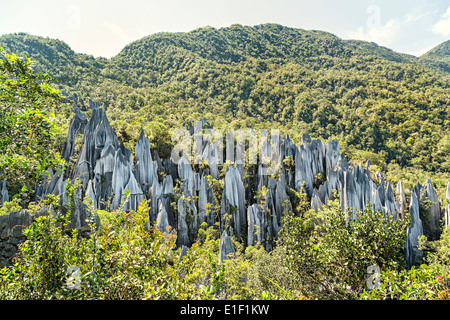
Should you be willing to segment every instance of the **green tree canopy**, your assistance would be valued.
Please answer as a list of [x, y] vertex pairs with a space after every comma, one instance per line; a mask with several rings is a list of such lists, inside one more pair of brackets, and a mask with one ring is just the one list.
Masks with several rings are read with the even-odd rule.
[[48, 167], [55, 167], [62, 164], [59, 153], [53, 150], [55, 137], [58, 131], [53, 115], [50, 111], [52, 106], [60, 97], [58, 91], [49, 86], [53, 80], [49, 75], [35, 72], [32, 68], [33, 62], [28, 58], [22, 58], [12, 54], [8, 54], [0, 46], [0, 180], [6, 180], [10, 191], [14, 193], [20, 190], [33, 190], [35, 184], [43, 178], [43, 174]]

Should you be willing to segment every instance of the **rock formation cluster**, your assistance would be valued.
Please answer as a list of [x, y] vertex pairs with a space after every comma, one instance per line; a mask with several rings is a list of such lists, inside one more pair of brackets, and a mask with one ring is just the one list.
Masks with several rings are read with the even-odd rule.
[[[412, 223], [408, 230], [405, 246], [405, 255], [409, 266], [413, 264], [420, 252], [417, 248], [417, 237], [424, 234], [433, 239], [439, 238], [440, 219], [445, 216], [445, 224], [449, 223], [449, 207], [445, 208], [439, 201], [430, 179], [423, 185], [417, 184], [411, 192], [409, 204], [401, 181], [396, 184], [386, 181], [382, 174], [369, 172], [370, 163], [356, 165], [346, 160], [336, 140], [324, 142], [304, 134], [301, 143], [297, 145], [287, 136], [259, 134], [259, 156], [256, 162], [246, 167], [239, 159], [245, 159], [245, 144], [230, 133], [225, 147], [209, 136], [202, 136], [202, 130], [211, 128], [205, 120], [186, 125], [190, 134], [194, 136], [196, 154], [204, 165], [193, 165], [186, 153], [181, 151], [180, 159], [160, 159], [142, 130], [133, 152], [119, 141], [107, 118], [105, 111], [90, 100], [91, 115], [89, 120], [74, 103], [75, 115], [71, 121], [62, 156], [68, 165], [54, 173], [51, 169], [46, 181], [36, 188], [36, 201], [49, 194], [64, 195], [66, 182], [80, 180], [80, 188], [77, 193], [76, 212], [72, 218], [73, 227], [81, 228], [85, 227], [86, 206], [83, 201], [90, 198], [95, 208], [115, 210], [122, 206], [124, 210], [137, 210], [141, 201], [146, 200], [150, 202], [149, 222], [154, 223], [163, 232], [174, 228], [177, 233], [177, 245], [186, 250], [195, 240], [200, 227], [219, 227], [221, 235], [221, 260], [229, 258], [234, 251], [231, 240], [233, 236], [247, 245], [261, 244], [268, 250], [272, 249], [282, 223], [282, 218], [291, 207], [291, 189], [307, 192], [313, 210], [321, 210], [337, 195], [342, 209], [350, 219], [354, 217], [354, 213], [369, 206], [400, 219], [410, 214]], [[3, 250], [7, 245], [3, 240], [11, 237], [10, 231], [13, 225], [31, 223], [31, 219], [23, 213], [16, 213], [0, 219], [0, 234]], [[0, 184], [0, 204], [9, 200], [6, 184], [3, 180]], [[223, 190], [213, 188], [212, 181], [223, 180]], [[421, 216], [421, 209], [426, 200], [428, 210], [426, 217]], [[450, 182], [447, 191], [447, 200], [450, 199]], [[230, 160], [226, 165], [222, 163], [222, 159]], [[255, 136], [252, 130], [248, 136]]]

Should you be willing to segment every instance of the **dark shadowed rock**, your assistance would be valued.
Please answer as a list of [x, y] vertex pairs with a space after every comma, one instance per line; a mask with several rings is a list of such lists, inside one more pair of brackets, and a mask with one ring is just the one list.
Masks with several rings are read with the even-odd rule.
[[7, 181], [4, 180], [0, 181], [0, 206], [3, 205], [4, 202], [9, 202], [9, 194], [7, 189], [6, 182]]
[[79, 178], [82, 184], [84, 189], [86, 188], [89, 180], [93, 178], [94, 174], [94, 169], [97, 161], [100, 157], [103, 149], [105, 146], [110, 145], [116, 150], [119, 146], [117, 135], [109, 123], [104, 110], [100, 108], [94, 108], [90, 119], [85, 128], [83, 137], [82, 146], [79, 156], [74, 169], [73, 179]]
[[225, 214], [230, 214], [231, 216], [230, 226], [231, 234], [235, 235], [239, 238], [242, 236], [246, 236], [247, 228], [245, 202], [245, 192], [243, 182], [239, 170], [231, 166], [228, 166], [225, 176], [224, 187], [221, 208], [221, 218], [223, 222], [225, 219]]
[[227, 230], [224, 230], [221, 237], [219, 247], [219, 264], [222, 264], [222, 262], [229, 259], [233, 259], [235, 254], [235, 250], [231, 239], [228, 235], [226, 231]]
[[404, 213], [407, 205], [406, 200], [406, 196], [404, 190], [403, 185], [401, 181], [399, 181], [396, 187], [395, 193], [397, 194], [396, 206], [396, 210], [399, 218], [403, 218], [404, 217]]
[[405, 258], [407, 262], [408, 268], [412, 267], [421, 256], [422, 252], [418, 247], [418, 237], [423, 236], [423, 226], [422, 222], [420, 218], [420, 191], [421, 187], [418, 183], [413, 189], [411, 195], [411, 199], [409, 213], [411, 217], [411, 226], [407, 228], [407, 235], [405, 247]]
[[247, 210], [248, 230], [247, 245], [250, 246], [254, 245], [259, 242], [262, 243], [263, 241], [263, 230], [264, 232], [261, 209], [258, 204], [254, 204], [250, 206], [249, 205]]
[[157, 162], [152, 160], [151, 150], [150, 143], [149, 139], [144, 135], [144, 131], [142, 129], [136, 144], [135, 150], [136, 164], [135, 168], [136, 172], [136, 179], [142, 189], [147, 195], [153, 183], [153, 179], [158, 179], [157, 168]]
[[85, 127], [88, 122], [85, 114], [81, 112], [81, 111], [74, 102], [73, 107], [75, 113], [74, 117], [71, 119], [66, 140], [62, 154], [62, 158], [67, 162], [68, 162], [70, 158], [74, 155], [76, 139], [78, 135], [83, 134]]
[[122, 144], [115, 153], [114, 162], [114, 170], [112, 176], [112, 190], [114, 197], [111, 206], [113, 210], [117, 209], [122, 202], [124, 198], [126, 191], [129, 191], [129, 197], [124, 206], [124, 210], [137, 210], [138, 207], [141, 201], [146, 199], [144, 194], [137, 181], [132, 170], [132, 166], [133, 162], [131, 156], [131, 152]]
[[436, 192], [433, 187], [433, 185], [430, 178], [428, 178], [423, 188], [423, 199], [429, 201], [429, 206], [428, 213], [426, 217], [426, 221], [424, 224], [424, 234], [431, 240], [435, 240], [439, 239], [441, 231], [440, 228], [441, 212], [439, 200]]

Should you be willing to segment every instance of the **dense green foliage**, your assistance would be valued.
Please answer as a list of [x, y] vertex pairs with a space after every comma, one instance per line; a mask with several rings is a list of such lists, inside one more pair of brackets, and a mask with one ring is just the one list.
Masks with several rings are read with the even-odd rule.
[[[71, 95], [75, 93], [87, 104], [88, 97], [105, 107], [120, 138], [131, 144], [136, 140], [142, 126], [161, 156], [168, 156], [170, 149], [170, 132], [187, 121], [206, 118], [216, 128], [278, 128], [298, 141], [301, 134], [306, 132], [326, 140], [334, 138], [346, 144], [344, 150], [350, 160], [370, 160], [383, 172], [396, 172], [388, 178], [395, 180], [402, 179], [408, 188], [417, 182], [414, 176], [432, 176], [441, 192], [449, 178], [450, 161], [449, 102], [449, 79], [424, 62], [449, 57], [438, 48], [439, 54], [430, 52], [422, 59], [398, 53], [386, 48], [362, 41], [346, 41], [326, 32], [301, 30], [273, 24], [267, 24], [252, 27], [237, 25], [219, 29], [207, 27], [184, 33], [158, 33], [133, 42], [111, 59], [99, 58], [75, 53], [61, 41], [21, 34], [0, 36], [0, 43], [9, 51], [35, 58], [37, 70], [46, 71], [60, 82], [59, 88]], [[58, 115], [64, 124], [71, 115], [71, 108], [63, 108]]]
[[[39, 209], [45, 208], [49, 214], [38, 217], [32, 225], [23, 231], [28, 240], [21, 244], [14, 266], [0, 270], [0, 299], [257, 299], [448, 299], [450, 290], [448, 278], [448, 259], [439, 263], [405, 270], [403, 257], [401, 253], [407, 220], [383, 219], [382, 214], [368, 210], [356, 214], [354, 219], [347, 220], [338, 206], [330, 202], [330, 208], [317, 214], [306, 209], [305, 203], [298, 203], [303, 208], [298, 216], [291, 211], [283, 220], [282, 234], [275, 249], [268, 253], [260, 244], [246, 247], [233, 239], [236, 252], [234, 258], [219, 263], [219, 230], [212, 228], [200, 229], [198, 238], [186, 254], [181, 257], [181, 249], [175, 246], [177, 233], [169, 229], [162, 233], [154, 226], [148, 224], [149, 205], [144, 200], [136, 212], [125, 212], [122, 205], [114, 212], [95, 210], [91, 203], [87, 202], [89, 229], [82, 232], [67, 228], [77, 187], [76, 183], [66, 185], [69, 201], [69, 210], [63, 210], [58, 196], [50, 197]], [[368, 267], [375, 264], [380, 267], [379, 284], [371, 290], [367, 289]], [[449, 251], [448, 239], [439, 244], [439, 250]], [[100, 225], [95, 224], [95, 215], [100, 216]]]
[[[91, 227], [87, 234], [80, 234], [78, 230], [71, 230], [67, 228], [69, 220], [70, 210], [65, 213], [59, 205], [58, 197], [50, 197], [45, 206], [51, 214], [38, 217], [34, 223], [23, 232], [28, 238], [20, 247], [20, 252], [13, 267], [1, 270], [0, 298], [7, 299], [183, 299], [195, 298], [195, 291], [187, 285], [178, 276], [179, 269], [173, 265], [175, 243], [173, 238], [166, 236], [153, 227], [148, 228], [148, 204], [142, 203], [137, 212], [128, 213], [120, 208], [115, 212], [97, 212], [90, 204], [90, 215], [89, 219]], [[96, 225], [93, 218], [95, 214], [101, 214], [101, 226]], [[72, 198], [76, 187], [68, 185], [66, 189]]]
[[354, 213], [355, 218], [348, 217], [340, 208], [338, 202], [330, 203], [330, 208], [315, 213], [307, 211], [298, 216], [289, 215], [284, 218], [284, 225], [280, 240], [286, 249], [286, 257], [289, 269], [299, 282], [304, 294], [323, 299], [341, 299], [356, 298], [366, 287], [365, 279], [368, 267], [375, 264], [382, 270], [401, 270], [405, 268], [405, 263], [402, 251], [406, 234], [406, 228], [409, 224], [408, 218], [396, 220], [389, 216], [384, 218], [382, 212], [374, 212], [369, 209]]
[[436, 69], [440, 71], [445, 75], [450, 73], [450, 40], [439, 45], [432, 49], [422, 56], [420, 58], [421, 62], [424, 64]]
[[6, 179], [11, 191], [15, 194], [22, 190], [24, 195], [27, 190], [32, 190], [37, 182], [41, 180], [43, 174], [49, 166], [55, 166], [61, 163], [59, 154], [55, 149], [55, 137], [59, 132], [54, 120], [55, 116], [51, 113], [51, 109], [58, 100], [60, 96], [50, 85], [52, 78], [46, 74], [37, 73], [33, 71], [30, 59], [21, 58], [13, 54], [7, 54], [0, 46], [0, 180]]
[[[60, 151], [72, 110], [49, 85], [51, 77], [37, 72], [47, 72], [59, 82], [58, 90], [78, 95], [77, 104], [86, 105], [89, 97], [104, 107], [119, 138], [132, 148], [142, 128], [161, 157], [169, 156], [171, 149], [170, 133], [186, 122], [206, 118], [216, 128], [278, 128], [298, 141], [304, 131], [323, 139], [338, 139], [348, 160], [370, 160], [376, 168], [386, 172], [389, 180], [402, 180], [407, 188], [431, 175], [440, 195], [450, 178], [449, 79], [446, 67], [448, 43], [441, 45], [419, 59], [362, 41], [345, 41], [325, 32], [301, 30], [269, 24], [252, 27], [237, 25], [222, 29], [202, 28], [186, 33], [158, 33], [132, 43], [110, 60], [74, 53], [64, 42], [22, 34], [0, 36], [0, 44], [8, 51], [37, 60], [32, 69], [31, 60], [2, 52], [0, 63], [0, 179], [8, 179], [8, 187], [25, 199], [46, 168], [60, 164], [56, 150]], [[441, 239], [429, 242], [422, 240], [425, 265], [406, 271], [402, 251], [408, 219], [395, 220], [368, 209], [349, 219], [333, 202], [324, 212], [310, 212], [310, 201], [304, 193], [291, 190], [292, 212], [284, 216], [280, 236], [273, 251], [267, 252], [259, 245], [246, 247], [233, 238], [236, 256], [219, 264], [219, 232], [216, 228], [199, 229], [188, 253], [181, 258], [174, 231], [161, 232], [147, 221], [149, 206], [144, 201], [136, 212], [127, 212], [120, 208], [114, 212], [96, 210], [88, 203], [90, 229], [83, 232], [66, 228], [77, 184], [66, 184], [70, 210], [63, 210], [59, 197], [50, 196], [43, 205], [50, 214], [40, 217], [24, 232], [28, 240], [22, 244], [14, 266], [0, 271], [0, 298], [9, 299], [309, 299], [449, 299], [449, 233], [444, 231]], [[223, 189], [224, 165], [218, 179], [210, 179], [216, 206], [220, 206]], [[367, 269], [374, 264], [380, 268], [379, 286], [367, 291]], [[20, 204], [17, 197], [3, 207], [0, 215], [17, 210]], [[94, 215], [100, 216], [101, 226], [94, 224]], [[316, 175], [314, 183], [320, 185], [324, 178]], [[63, 130], [58, 137], [55, 119]], [[31, 205], [28, 210], [35, 212], [40, 205]], [[294, 165], [286, 159], [287, 168]], [[55, 106], [56, 116], [50, 114]]]

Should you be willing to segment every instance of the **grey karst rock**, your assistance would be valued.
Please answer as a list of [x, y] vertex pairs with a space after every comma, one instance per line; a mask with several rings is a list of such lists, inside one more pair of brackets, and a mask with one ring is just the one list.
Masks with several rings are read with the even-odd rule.
[[407, 204], [406, 196], [405, 193], [402, 182], [400, 181], [399, 181], [396, 186], [395, 193], [397, 194], [396, 207], [396, 211], [398, 215], [399, 218], [404, 218], [404, 214]]
[[50, 183], [49, 187], [47, 191], [48, 195], [49, 193], [52, 194], [57, 195], [61, 194], [61, 191], [64, 190], [64, 174], [62, 169], [58, 169], [54, 177]]
[[[151, 150], [150, 142], [142, 129], [133, 152], [120, 143], [103, 110], [94, 101], [88, 100], [91, 113], [89, 121], [77, 105], [84, 106], [78, 97], [73, 99], [75, 115], [70, 123], [62, 157], [67, 160], [79, 153], [75, 163], [70, 163], [55, 174], [49, 168], [49, 175], [42, 184], [36, 187], [36, 200], [51, 194], [61, 195], [63, 207], [68, 208], [68, 198], [64, 187], [68, 180], [81, 179], [81, 189], [76, 193], [71, 224], [77, 228], [84, 228], [87, 209], [79, 192], [84, 192], [84, 197], [92, 198], [95, 208], [105, 209], [110, 205], [114, 211], [122, 201], [127, 190], [130, 194], [124, 210], [136, 210], [140, 202], [145, 199], [150, 200], [149, 223], [158, 221], [156, 225], [164, 233], [169, 225], [177, 231], [177, 245], [185, 250], [190, 246], [200, 226], [204, 223], [211, 227], [215, 225], [216, 219], [221, 222], [221, 262], [227, 253], [234, 252], [230, 236], [234, 236], [248, 246], [260, 242], [269, 252], [282, 224], [282, 218], [290, 208], [290, 188], [298, 190], [304, 185], [314, 211], [322, 210], [333, 197], [333, 190], [337, 191], [342, 209], [352, 217], [351, 213], [369, 206], [401, 218], [407, 207], [405, 193], [400, 181], [395, 187], [380, 173], [372, 174], [376, 183], [372, 180], [369, 160], [365, 166], [347, 161], [336, 139], [324, 142], [305, 133], [300, 144], [296, 145], [288, 135], [269, 134], [268, 130], [259, 132], [259, 137], [254, 130], [244, 131], [228, 131], [225, 149], [205, 119], [185, 125], [194, 137], [194, 153], [195, 167], [190, 161], [191, 155], [182, 154], [181, 161], [175, 163], [172, 158], [161, 159], [156, 150]], [[409, 211], [412, 221], [405, 244], [405, 256], [410, 267], [421, 254], [417, 247], [417, 237], [424, 233], [433, 239], [438, 229], [441, 210], [431, 179], [423, 187], [419, 184], [414, 188]], [[206, 176], [219, 177], [219, 164], [223, 163], [225, 154], [230, 162], [226, 169], [220, 214], [214, 211], [214, 194]], [[419, 213], [424, 200], [429, 200], [431, 204], [429, 219], [422, 223]], [[0, 182], [0, 204], [5, 201], [7, 193], [6, 185]], [[176, 212], [172, 204], [177, 185], [181, 186]], [[247, 151], [251, 166], [244, 166], [240, 163]], [[255, 195], [264, 185], [268, 191], [256, 200]], [[296, 165], [287, 167], [283, 160], [290, 156]], [[323, 173], [325, 180], [317, 185], [317, 173]], [[82, 134], [83, 138], [80, 147], [74, 144]], [[443, 212], [448, 223], [450, 207]], [[450, 182], [446, 195], [450, 201]], [[249, 149], [245, 150], [247, 140]]]
[[103, 148], [109, 144], [111, 144], [115, 150], [119, 147], [117, 136], [109, 123], [104, 110], [100, 108], [93, 108], [91, 117], [85, 128], [83, 135], [82, 147], [79, 154], [74, 170], [73, 179], [79, 178], [85, 190], [89, 180], [93, 178], [93, 172], [97, 161], [100, 157]]
[[361, 161], [360, 163], [355, 169], [355, 177], [356, 179], [355, 183], [358, 195], [359, 201], [359, 206], [361, 209], [365, 209], [368, 203], [372, 203], [372, 193], [370, 181], [370, 173], [368, 174], [367, 170], [363, 168]]
[[164, 195], [174, 194], [173, 180], [171, 175], [167, 175], [169, 176], [165, 176], [162, 183], [161, 194]]
[[396, 210], [395, 200], [395, 196], [391, 185], [390, 182], [388, 182], [386, 190], [385, 199], [385, 209], [386, 213], [394, 216], [394, 218], [398, 214]]
[[294, 142], [293, 142], [288, 134], [286, 134], [285, 141], [285, 156], [289, 156], [294, 157], [295, 155], [295, 151], [297, 148], [297, 147]]
[[157, 162], [158, 170], [157, 168], [158, 178], [163, 172], [166, 176], [170, 175], [171, 176], [173, 181], [177, 180], [179, 179], [178, 174], [178, 168], [177, 164], [175, 164], [172, 158], [166, 159], [161, 160], [158, 154], [156, 149], [154, 153], [155, 157], [155, 161]]
[[60, 194], [61, 186], [64, 180], [64, 169], [62, 168], [58, 168], [56, 173], [53, 173], [53, 169], [49, 168], [48, 173], [48, 177], [46, 177], [43, 184], [36, 189], [35, 200], [39, 201], [40, 199], [44, 199], [46, 195], [51, 194], [55, 195], [59, 195]]
[[235, 235], [239, 238], [245, 236], [247, 231], [245, 200], [245, 192], [243, 182], [238, 169], [231, 166], [231, 165], [227, 167], [225, 176], [223, 194], [221, 208], [221, 221], [225, 220], [224, 214], [230, 214], [231, 216], [230, 227], [232, 231], [231, 235]]
[[160, 204], [164, 207], [167, 214], [167, 219], [170, 226], [175, 229], [177, 228], [177, 224], [175, 218], [176, 213], [174, 207], [173, 209], [172, 203], [173, 201], [171, 196], [167, 194], [162, 194], [164, 195], [161, 195], [158, 201], [158, 204]]
[[22, 209], [22, 210], [4, 215], [0, 215], [0, 238], [17, 237], [23, 237], [22, 233], [24, 229], [30, 225], [34, 220], [34, 216], [27, 211]]
[[185, 197], [194, 196], [195, 194], [195, 174], [191, 164], [188, 160], [183, 152], [182, 156], [179, 162], [178, 163], [178, 175], [182, 183], [182, 193]]
[[98, 102], [92, 101], [90, 98], [88, 102], [89, 103], [89, 107], [92, 109], [99, 109], [99, 105]]
[[4, 180], [0, 181], [0, 206], [2, 206], [4, 202], [9, 202], [9, 194], [7, 189], [6, 182], [7, 181]]
[[291, 208], [291, 205], [289, 196], [287, 192], [288, 188], [286, 181], [285, 174], [283, 174], [284, 170], [284, 167], [281, 172], [281, 174], [279, 180], [277, 181], [275, 195], [275, 210], [277, 214], [278, 224], [280, 227], [282, 224], [282, 217], [288, 213]]
[[187, 216], [189, 208], [186, 204], [187, 200], [179, 199], [178, 202], [177, 206], [178, 210], [178, 219], [177, 238], [176, 242], [178, 247], [182, 246], [185, 246], [190, 247], [191, 243], [189, 239], [189, 232], [188, 225], [186, 221]]
[[219, 149], [216, 142], [211, 143], [211, 144], [209, 148], [209, 158], [208, 163], [210, 168], [210, 172], [211, 176], [215, 179], [217, 179], [219, 175], [218, 165], [222, 162], [222, 157], [219, 153]]
[[245, 152], [243, 148], [240, 143], [237, 143], [236, 146], [236, 156], [235, 160], [236, 164], [235, 165], [238, 170], [239, 170], [241, 177], [244, 177], [244, 168], [245, 156]]
[[325, 145], [322, 140], [318, 139], [312, 139], [310, 143], [310, 149], [312, 153], [312, 161], [313, 159], [311, 166], [313, 177], [319, 173], [326, 174], [325, 163], [324, 164], [325, 154]]
[[[47, 192], [46, 191], [49, 183], [53, 176], [53, 171], [51, 167], [49, 167], [46, 172], [42, 174], [42, 181], [35, 186], [35, 192], [34, 196], [33, 201], [38, 202], [44, 198]], [[0, 185], [0, 194], [1, 192], [1, 183]], [[0, 200], [0, 204], [1, 206], [1, 202]]]
[[85, 114], [81, 112], [75, 102], [73, 106], [75, 113], [74, 117], [71, 119], [66, 140], [62, 154], [62, 159], [69, 163], [69, 159], [74, 155], [75, 148], [75, 144], [77, 136], [83, 133], [86, 125], [87, 125], [88, 121]]
[[298, 146], [297, 151], [295, 157], [295, 180], [296, 190], [299, 192], [304, 184], [304, 192], [311, 196], [312, 196], [314, 176], [311, 167], [313, 160], [313, 156], [308, 144], [304, 142], [304, 144]]
[[342, 152], [339, 157], [339, 159], [337, 165], [337, 166], [339, 169], [344, 171], [349, 169], [349, 164], [346, 158], [345, 157], [344, 153]]
[[441, 231], [440, 228], [441, 212], [440, 205], [437, 193], [434, 189], [430, 178], [428, 178], [425, 185], [423, 187], [423, 200], [427, 199], [429, 202], [429, 207], [426, 224], [424, 222], [424, 234], [431, 240], [435, 240], [439, 239]]
[[152, 185], [150, 189], [150, 209], [149, 214], [150, 222], [152, 222], [156, 221], [159, 211], [159, 202], [158, 204], [159, 199], [162, 195], [162, 187], [158, 181], [158, 179], [154, 180]]
[[386, 213], [385, 208], [381, 201], [380, 192], [378, 188], [376, 188], [374, 189], [373, 198], [373, 210], [378, 210], [382, 212], [384, 214]]
[[144, 134], [143, 128], [136, 143], [135, 152], [136, 162], [135, 169], [136, 175], [136, 179], [140, 186], [143, 191], [148, 194], [149, 190], [153, 183], [153, 179], [158, 179], [157, 166], [157, 162], [152, 160], [150, 141]]
[[199, 225], [202, 225], [203, 223], [207, 223], [208, 227], [213, 227], [215, 222], [214, 201], [213, 190], [208, 181], [207, 177], [204, 174], [202, 178], [201, 178], [198, 202], [199, 220]]
[[123, 200], [126, 192], [129, 191], [129, 197], [124, 206], [124, 210], [137, 210], [138, 207], [141, 201], [146, 199], [146, 198], [135, 177], [132, 168], [133, 161], [131, 155], [131, 151], [128, 149], [122, 143], [116, 152], [114, 158], [115, 164], [112, 179], [112, 189], [114, 196], [111, 206], [113, 210], [117, 209]]
[[149, 218], [150, 222], [156, 221], [159, 211], [159, 207], [160, 203], [163, 203], [168, 213], [168, 218], [169, 223], [173, 226], [175, 222], [174, 221], [170, 197], [174, 192], [172, 176], [169, 175], [164, 177], [162, 183], [159, 183], [157, 178], [154, 180], [152, 186], [150, 190], [150, 205]]
[[371, 179], [370, 169], [371, 163], [370, 159], [368, 159], [366, 163], [366, 174], [368, 179]]
[[325, 161], [326, 175], [328, 176], [331, 171], [334, 170], [338, 163], [340, 156], [340, 149], [339, 142], [336, 140], [328, 140], [325, 149]]
[[418, 237], [423, 236], [423, 226], [422, 222], [420, 218], [420, 191], [421, 187], [418, 183], [413, 189], [411, 195], [411, 200], [410, 204], [409, 213], [411, 217], [411, 226], [407, 228], [407, 233], [405, 247], [405, 258], [407, 262], [408, 268], [410, 268], [416, 263], [417, 259], [421, 257], [422, 252], [418, 247]]
[[94, 170], [94, 175], [93, 179], [89, 180], [88, 185], [86, 188], [85, 195], [89, 195], [94, 201], [96, 208], [101, 209], [105, 209], [111, 200], [113, 196], [112, 183], [112, 178], [115, 166], [115, 155], [116, 151], [112, 144], [108, 143], [102, 150], [100, 157], [97, 161]]
[[12, 266], [14, 262], [12, 258], [19, 252], [18, 245], [26, 240], [26, 238], [23, 234], [23, 232], [34, 220], [34, 216], [30, 214], [25, 210], [20, 210], [20, 211], [7, 214], [0, 216], [0, 269], [7, 267]]
[[[267, 183], [268, 177], [277, 173], [278, 165], [281, 161], [279, 158], [279, 135], [268, 135], [268, 130], [261, 130], [259, 133], [259, 151], [258, 174], [258, 188]], [[241, 170], [242, 175], [243, 170]], [[239, 152], [242, 154], [242, 151]]]
[[386, 202], [386, 190], [384, 186], [384, 180], [380, 180], [382, 181], [377, 185], [377, 188], [379, 195], [382, 206], [384, 207]]
[[93, 180], [88, 181], [88, 185], [85, 192], [85, 197], [87, 197], [91, 199], [93, 204], [95, 208], [100, 208], [97, 197], [95, 193], [95, 189]]
[[[353, 174], [351, 170], [345, 170], [343, 177], [344, 177], [343, 182], [341, 198], [341, 207], [343, 211], [349, 214], [353, 212], [361, 209], [359, 205], [358, 197]], [[353, 213], [352, 216], [353, 218]]]
[[195, 239], [198, 233], [199, 228], [200, 226], [198, 222], [199, 221], [198, 216], [198, 211], [193, 197], [192, 197], [188, 199], [190, 200], [185, 200], [184, 203], [186, 211], [189, 216], [188, 229], [188, 234], [190, 239]]
[[276, 211], [275, 200], [275, 195], [276, 183], [275, 179], [271, 178], [270, 177], [269, 181], [265, 199], [264, 210], [265, 215], [265, 219], [264, 219], [267, 224], [263, 225], [266, 229], [266, 234], [267, 234], [265, 243], [265, 247], [267, 251], [272, 250], [272, 241], [278, 237], [279, 225], [278, 219], [278, 215]]
[[234, 140], [235, 142], [234, 132], [231, 130], [226, 130], [225, 137], [225, 142], [226, 140], [225, 147], [225, 156], [224, 163], [229, 163], [234, 164], [235, 160], [235, 145]]
[[183, 245], [184, 246], [181, 246], [180, 254], [179, 258], [179, 262], [182, 262], [183, 261], [183, 257], [187, 255], [189, 250], [189, 248], [188, 247]]
[[264, 229], [262, 223], [263, 223], [262, 219], [262, 215], [260, 207], [257, 203], [247, 207], [248, 232], [247, 243], [248, 246], [256, 245], [255, 244], [263, 242], [263, 235]]
[[446, 193], [446, 199], [449, 200], [450, 200], [450, 183], [449, 181], [447, 186]]
[[260, 161], [258, 164], [256, 175], [256, 189], [259, 190], [268, 183], [268, 175], [265, 174], [264, 169], [265, 171], [265, 167]]
[[339, 191], [341, 183], [340, 180], [340, 170], [336, 169], [333, 170], [327, 173], [327, 178], [326, 182], [327, 192], [328, 197], [330, 200], [334, 200], [333, 195], [333, 191], [334, 189], [337, 193]]
[[[369, 207], [373, 210], [375, 209], [374, 202], [375, 204], [375, 197], [374, 199], [375, 191], [376, 189], [377, 191], [377, 187], [373, 180], [369, 179], [368, 180], [368, 184], [367, 189], [368, 187], [367, 194], [368, 192], [367, 197], [369, 203]], [[379, 199], [378, 201], [380, 201]], [[381, 202], [380, 203], [381, 205]], [[367, 204], [366, 205], [367, 207]]]
[[315, 211], [316, 212], [323, 209], [324, 203], [318, 194], [317, 189], [314, 189], [313, 194], [311, 198], [311, 209]]
[[168, 227], [170, 227], [168, 215], [165, 205], [164, 206], [163, 202], [159, 202], [158, 205], [158, 213], [156, 221], [157, 221], [156, 226], [160, 231], [160, 232], [165, 233], [168, 231]]
[[301, 140], [301, 144], [308, 144], [310, 143], [312, 139], [308, 133], [303, 133], [302, 136]]
[[224, 261], [229, 259], [233, 259], [235, 256], [235, 249], [233, 245], [232, 241], [230, 237], [227, 233], [225, 229], [221, 236], [219, 246], [219, 266]]
[[[154, 161], [156, 161], [157, 165], [157, 176], [159, 177], [161, 174], [163, 172], [167, 174], [171, 174], [170, 170], [172, 169], [175, 171], [175, 175], [173, 177], [175, 180], [178, 176], [178, 172], [177, 165], [175, 165], [172, 158], [166, 159], [163, 160], [170, 160], [170, 163], [175, 167], [173, 168], [165, 168], [167, 167], [166, 166], [162, 159], [160, 158], [157, 150], [154, 150]], [[166, 169], [167, 169], [167, 173], [166, 170]]]
[[206, 163], [211, 166], [212, 161], [218, 164], [218, 162], [210, 158], [215, 156], [211, 154], [214, 153], [212, 139], [212, 133], [210, 129], [212, 129], [211, 125], [204, 119], [196, 122], [194, 129], [194, 164], [200, 164], [201, 162]]
[[[66, 186], [69, 181], [68, 180], [64, 180], [60, 187], [59, 193], [60, 197], [60, 209], [65, 213], [70, 211], [69, 223], [66, 228], [72, 229], [76, 229], [80, 231], [88, 230], [91, 228], [87, 220], [89, 217], [88, 207], [82, 200], [82, 190], [80, 186], [75, 191], [72, 201], [73, 201], [72, 208], [69, 207], [69, 196], [66, 189]], [[100, 225], [100, 220], [97, 214], [92, 218], [97, 227]], [[70, 183], [73, 185], [73, 182]]]

